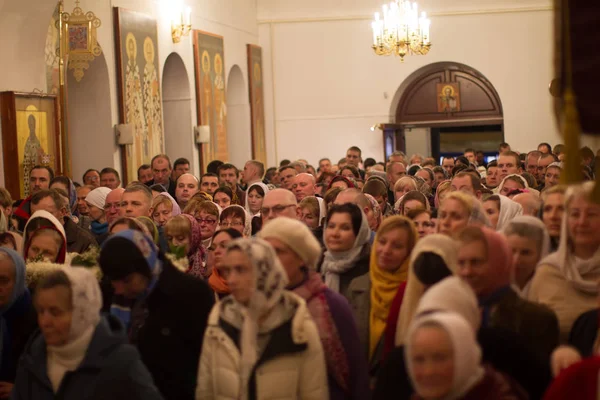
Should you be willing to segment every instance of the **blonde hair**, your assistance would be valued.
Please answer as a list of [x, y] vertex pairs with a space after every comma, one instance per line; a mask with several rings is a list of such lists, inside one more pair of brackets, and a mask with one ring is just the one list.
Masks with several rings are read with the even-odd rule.
[[306, 208], [307, 209], [319, 219], [321, 218], [320, 213], [320, 208], [319, 203], [316, 197], [309, 196], [311, 197], [306, 197], [299, 202], [298, 206], [301, 210], [302, 209]]
[[418, 186], [416, 181], [413, 177], [409, 176], [406, 176], [401, 178], [395, 183], [394, 188], [394, 192], [401, 190], [402, 187], [403, 189], [408, 182], [414, 186], [414, 190], [418, 190]]
[[216, 204], [210, 201], [202, 200], [196, 198], [192, 198], [188, 203], [182, 213], [189, 214], [194, 216], [199, 212], [203, 211], [214, 216], [219, 220], [219, 209]]
[[396, 215], [386, 218], [380, 225], [376, 235], [376, 239], [382, 235], [397, 229], [403, 230], [407, 232], [408, 236], [408, 248], [410, 249], [408, 257], [410, 256], [410, 253], [414, 247], [418, 238], [418, 233], [414, 224], [413, 221], [404, 216]]
[[190, 222], [184, 215], [179, 215], [172, 218], [165, 224], [164, 231], [165, 235], [174, 236], [191, 236], [191, 226]]
[[565, 195], [567, 192], [567, 186], [561, 185], [556, 185], [542, 191], [541, 196], [542, 201], [546, 201], [548, 197], [549, 196], [555, 194], [560, 194]]
[[162, 204], [165, 204], [167, 209], [170, 211], [174, 210], [173, 209], [173, 204], [171, 200], [167, 196], [160, 194], [154, 198], [151, 206], [152, 210], [156, 210], [157, 207]]
[[472, 196], [463, 192], [459, 191], [453, 191], [446, 196], [444, 201], [451, 199], [458, 201], [466, 210], [470, 216], [474, 208], [474, 202], [476, 199]]

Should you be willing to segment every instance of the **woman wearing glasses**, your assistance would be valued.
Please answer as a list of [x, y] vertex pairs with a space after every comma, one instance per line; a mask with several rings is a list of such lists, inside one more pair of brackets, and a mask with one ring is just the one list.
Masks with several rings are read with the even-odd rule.
[[184, 209], [184, 213], [194, 216], [200, 227], [202, 246], [206, 248], [210, 247], [213, 235], [217, 229], [219, 220], [220, 210], [216, 204], [212, 202], [196, 199], [192, 199]]
[[219, 229], [226, 229], [230, 228], [236, 230], [240, 233], [245, 237], [251, 237], [251, 217], [247, 211], [242, 207], [238, 205], [230, 205], [221, 212], [220, 216], [220, 220]]

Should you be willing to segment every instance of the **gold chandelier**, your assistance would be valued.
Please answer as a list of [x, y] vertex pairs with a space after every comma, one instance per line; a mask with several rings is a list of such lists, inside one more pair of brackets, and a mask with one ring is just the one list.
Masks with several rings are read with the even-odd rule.
[[383, 55], [387, 56], [392, 54], [400, 56], [402, 63], [405, 55], [424, 55], [428, 53], [431, 47], [430, 36], [430, 22], [424, 11], [419, 18], [417, 3], [411, 3], [405, 0], [395, 0], [388, 4], [384, 4], [382, 8], [383, 15], [381, 20], [379, 12], [375, 13], [375, 19], [372, 23], [373, 37], [373, 43], [372, 47], [377, 55]]

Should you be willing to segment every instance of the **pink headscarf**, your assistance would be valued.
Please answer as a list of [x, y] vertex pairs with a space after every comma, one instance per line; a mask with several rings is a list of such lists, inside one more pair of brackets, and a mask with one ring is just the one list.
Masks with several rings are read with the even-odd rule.
[[494, 291], [510, 284], [513, 260], [512, 262], [512, 255], [506, 238], [501, 234], [487, 227], [481, 227], [482, 233], [484, 234], [487, 246], [487, 257], [490, 264], [490, 274], [493, 274], [494, 287], [490, 288]]
[[190, 247], [187, 255], [189, 263], [189, 267], [187, 273], [202, 279], [206, 278], [207, 270], [204, 260], [206, 252], [205, 248], [202, 245], [200, 225], [193, 216], [184, 213], [180, 214], [189, 220], [191, 227]]
[[162, 192], [159, 194], [166, 197], [171, 201], [172, 205], [172, 217], [182, 214], [182, 212], [180, 207], [175, 199], [167, 192]]

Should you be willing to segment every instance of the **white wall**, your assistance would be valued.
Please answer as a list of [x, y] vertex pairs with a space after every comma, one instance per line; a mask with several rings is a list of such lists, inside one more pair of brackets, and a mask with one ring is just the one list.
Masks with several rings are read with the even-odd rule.
[[246, 161], [252, 159], [251, 128], [251, 115], [248, 91], [248, 85], [245, 81], [240, 66], [234, 65], [231, 69], [228, 75], [227, 85], [228, 147], [230, 158], [230, 162], [242, 169]]
[[420, 67], [436, 62], [447, 61], [466, 64], [480, 71], [492, 82], [500, 96], [504, 110], [505, 138], [513, 147], [522, 150], [532, 149], [541, 141], [559, 143], [548, 87], [553, 76], [552, 61], [552, 14], [549, 0], [487, 1], [464, 0], [452, 2], [439, 0], [419, 1], [422, 8], [436, 13], [432, 18], [432, 49], [427, 56], [407, 56], [404, 63], [393, 57], [379, 57], [373, 54], [369, 14], [379, 9], [381, 1], [335, 0], [298, 2], [289, 0], [259, 0], [260, 43], [265, 49], [265, 64], [274, 66], [264, 69], [273, 79], [267, 85], [267, 132], [273, 143], [277, 142], [276, 158], [307, 158], [312, 164], [324, 155], [336, 160], [344, 155], [348, 146], [357, 145], [363, 149], [363, 157], [383, 158], [383, 146], [380, 133], [368, 130], [376, 122], [391, 122], [391, 103], [395, 93], [405, 78]]

